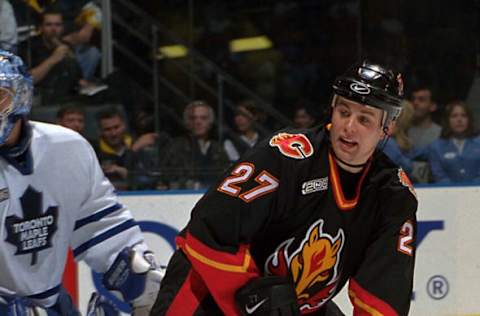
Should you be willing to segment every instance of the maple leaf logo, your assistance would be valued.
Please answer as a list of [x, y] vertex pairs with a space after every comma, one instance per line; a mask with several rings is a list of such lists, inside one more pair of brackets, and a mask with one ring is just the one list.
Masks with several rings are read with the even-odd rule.
[[32, 254], [31, 265], [35, 265], [37, 261], [38, 252], [45, 249], [52, 247], [51, 243], [51, 239], [57, 229], [57, 224], [58, 206], [52, 206], [48, 207], [47, 211], [43, 213], [42, 210], [43, 195], [32, 187], [28, 187], [20, 198], [20, 201], [23, 213], [23, 218], [13, 215], [7, 217], [5, 223], [7, 231], [7, 237], [5, 241], [14, 245], [17, 247], [16, 255]]

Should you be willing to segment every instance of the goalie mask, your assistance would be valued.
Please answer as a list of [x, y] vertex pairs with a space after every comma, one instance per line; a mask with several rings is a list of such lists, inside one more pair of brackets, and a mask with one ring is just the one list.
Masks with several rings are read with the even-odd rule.
[[0, 50], [0, 146], [5, 144], [19, 118], [26, 117], [30, 111], [32, 103], [33, 86], [31, 77], [26, 70], [21, 59], [15, 55], [6, 51]]
[[355, 64], [344, 74], [336, 78], [333, 87], [335, 94], [359, 103], [372, 106], [380, 109], [384, 111], [383, 127], [385, 131], [391, 122], [396, 120], [402, 111], [403, 91], [403, 82], [400, 74], [396, 74], [391, 70], [377, 64], [365, 60], [360, 63]]

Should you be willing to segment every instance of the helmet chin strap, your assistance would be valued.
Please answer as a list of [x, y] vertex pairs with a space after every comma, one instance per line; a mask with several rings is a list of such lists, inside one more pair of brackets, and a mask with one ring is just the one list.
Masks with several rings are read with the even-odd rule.
[[331, 151], [333, 154], [334, 158], [343, 164], [349, 167], [354, 168], [362, 168], [366, 165], [367, 165], [369, 161], [368, 159], [365, 163], [359, 164], [353, 164], [346, 162], [338, 157], [333, 149], [333, 147]]

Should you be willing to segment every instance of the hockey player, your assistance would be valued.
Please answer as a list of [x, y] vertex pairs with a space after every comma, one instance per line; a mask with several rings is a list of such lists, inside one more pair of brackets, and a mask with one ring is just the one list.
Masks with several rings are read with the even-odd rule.
[[348, 281], [350, 298], [354, 308], [354, 315], [406, 315], [409, 309], [412, 290], [414, 268], [417, 202], [414, 191], [405, 173], [388, 159], [376, 146], [385, 140], [401, 110], [402, 85], [401, 76], [378, 64], [362, 61], [335, 80], [330, 124], [307, 130], [286, 130], [275, 135], [244, 155], [202, 198], [193, 209], [189, 223], [177, 238], [178, 249], [172, 257], [151, 315], [332, 315], [340, 312], [330, 301]]
[[0, 228], [2, 238], [0, 244], [0, 315], [51, 315], [79, 315], [61, 285], [68, 247], [72, 247], [76, 260], [83, 260], [97, 272], [104, 273], [104, 285], [131, 304], [134, 315], [147, 315], [155, 300], [162, 274], [155, 265], [152, 254], [148, 250], [138, 226], [127, 208], [118, 202], [112, 186], [102, 173], [94, 152], [88, 142], [75, 132], [59, 126], [28, 121], [27, 116], [30, 110], [32, 99], [32, 82], [19, 57], [4, 51], [0, 51]]

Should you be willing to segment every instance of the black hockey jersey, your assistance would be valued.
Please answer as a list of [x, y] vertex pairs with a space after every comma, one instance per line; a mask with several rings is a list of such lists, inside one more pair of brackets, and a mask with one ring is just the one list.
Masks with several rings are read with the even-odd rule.
[[376, 151], [364, 169], [352, 199], [345, 197], [341, 184], [338, 167], [332, 155], [327, 131], [320, 127], [303, 133], [287, 131], [274, 136], [249, 152], [230, 168], [220, 181], [206, 193], [193, 209], [189, 223], [176, 240], [179, 248], [171, 260], [152, 315], [210, 315], [215, 314], [240, 315], [234, 300], [235, 292], [253, 278], [264, 275], [285, 275], [290, 277], [296, 292], [298, 305], [302, 314], [323, 315], [323, 307], [349, 280], [349, 295], [354, 307], [354, 315], [406, 315], [409, 309], [413, 282], [417, 199], [411, 184], [404, 172], [396, 166], [380, 151]]

